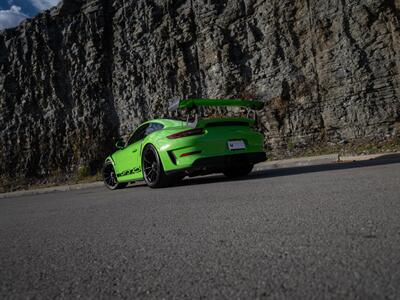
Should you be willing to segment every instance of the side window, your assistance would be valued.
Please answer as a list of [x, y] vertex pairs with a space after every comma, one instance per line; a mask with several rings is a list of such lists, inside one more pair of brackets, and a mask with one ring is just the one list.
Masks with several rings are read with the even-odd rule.
[[147, 136], [156, 131], [163, 129], [165, 127], [161, 124], [157, 123], [150, 123], [145, 132], [145, 136]]
[[132, 135], [129, 139], [127, 143], [127, 146], [137, 142], [144, 138], [145, 137], [146, 129], [148, 128], [149, 124], [145, 124], [145, 125], [140, 126]]

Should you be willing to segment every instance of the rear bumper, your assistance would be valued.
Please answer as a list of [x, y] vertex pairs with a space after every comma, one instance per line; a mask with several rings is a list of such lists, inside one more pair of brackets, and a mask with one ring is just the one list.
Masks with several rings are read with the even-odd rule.
[[187, 168], [168, 171], [165, 173], [168, 175], [185, 172], [183, 173], [192, 174], [197, 175], [215, 173], [220, 172], [225, 169], [229, 167], [239, 167], [248, 164], [254, 164], [265, 161], [267, 158], [265, 152], [258, 152], [252, 153], [237, 154], [218, 156], [214, 157], [200, 158], [194, 161], [191, 167]]

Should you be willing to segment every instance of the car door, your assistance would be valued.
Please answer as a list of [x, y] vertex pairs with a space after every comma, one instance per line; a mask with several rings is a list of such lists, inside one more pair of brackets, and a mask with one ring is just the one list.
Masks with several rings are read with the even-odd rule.
[[141, 172], [140, 168], [141, 162], [141, 150], [142, 142], [149, 124], [144, 124], [137, 129], [131, 136], [128, 140], [126, 144], [124, 149], [117, 152], [113, 155], [114, 162], [116, 166], [116, 171], [118, 180], [123, 181], [128, 181], [138, 179], [141, 177]]

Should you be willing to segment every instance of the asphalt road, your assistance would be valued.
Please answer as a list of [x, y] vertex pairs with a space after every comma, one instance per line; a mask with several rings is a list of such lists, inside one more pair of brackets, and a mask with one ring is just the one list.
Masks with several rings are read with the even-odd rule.
[[187, 180], [180, 186], [167, 189], [153, 190], [141, 185], [118, 191], [111, 191], [101, 188], [4, 199], [0, 199], [0, 298], [141, 298], [179, 298], [236, 299], [259, 298], [319, 299], [324, 298], [347, 299], [400, 299], [400, 157], [392, 157], [390, 161], [328, 165], [269, 170], [257, 173], [244, 180], [228, 181], [219, 176]]

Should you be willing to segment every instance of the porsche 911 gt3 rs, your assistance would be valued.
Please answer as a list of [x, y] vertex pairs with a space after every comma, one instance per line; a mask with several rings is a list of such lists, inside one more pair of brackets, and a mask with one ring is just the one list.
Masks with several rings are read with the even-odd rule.
[[[247, 175], [252, 171], [254, 164], [267, 160], [263, 144], [264, 140], [263, 135], [255, 129], [255, 119], [245, 117], [201, 118], [196, 117], [194, 121], [186, 121], [167, 119], [157, 119], [143, 123], [132, 134], [126, 142], [119, 140], [116, 145], [119, 150], [106, 158], [103, 170], [104, 183], [110, 189], [116, 189], [124, 187], [131, 182], [143, 180], [152, 188], [163, 187], [170, 185], [186, 176], [195, 176], [216, 173], [222, 173], [229, 177], [238, 177]], [[257, 101], [234, 99], [188, 99], [175, 102], [170, 106], [170, 110], [186, 109], [188, 111], [207, 106], [231, 106], [244, 107], [251, 110], [259, 110], [263, 108], [264, 103]]]

